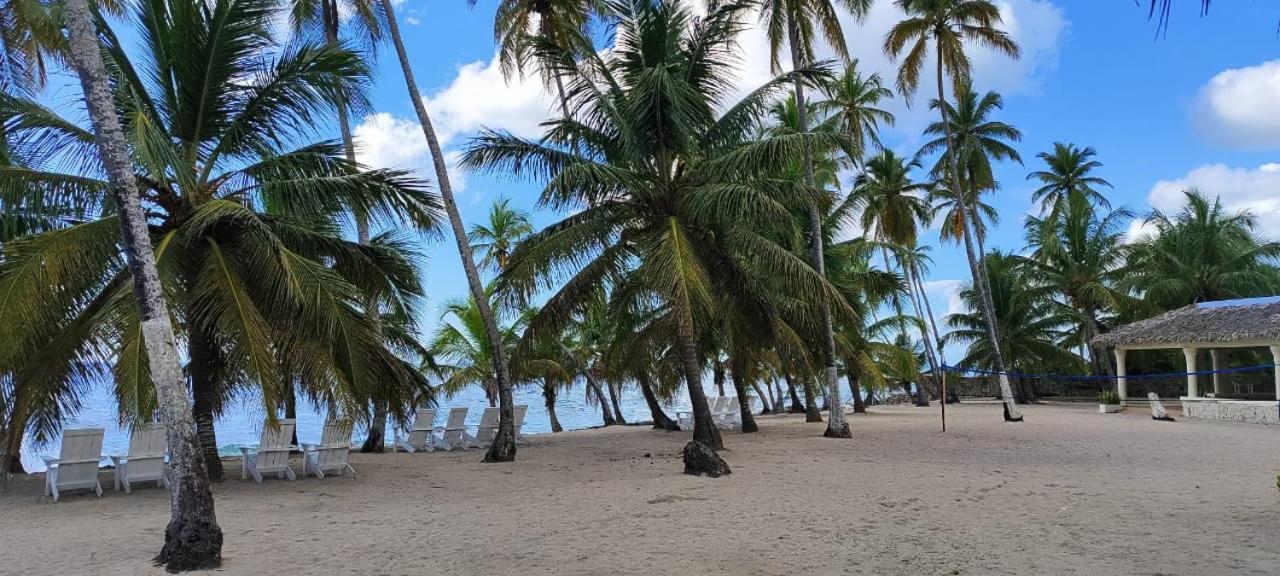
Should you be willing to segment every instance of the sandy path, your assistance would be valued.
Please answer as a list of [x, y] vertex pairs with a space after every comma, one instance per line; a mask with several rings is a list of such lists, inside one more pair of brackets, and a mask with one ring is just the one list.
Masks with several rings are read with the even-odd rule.
[[[725, 434], [734, 475], [717, 480], [681, 476], [677, 455], [687, 435], [623, 428], [564, 433], [523, 446], [515, 465], [479, 465], [479, 453], [353, 456], [361, 479], [268, 480], [263, 486], [232, 479], [215, 487], [220, 521], [226, 534], [224, 569], [226, 574], [698, 574], [1129, 574], [1275, 574], [1280, 572], [1280, 495], [1274, 484], [1280, 465], [1280, 427], [1181, 420], [1173, 424], [1153, 422], [1139, 414], [1100, 416], [1090, 407], [1033, 406], [1024, 425], [1002, 425], [995, 406], [966, 405], [949, 410], [953, 429], [938, 433], [936, 408], [880, 407], [876, 414], [851, 418], [855, 441], [835, 442], [816, 437], [822, 429], [793, 417], [763, 418], [761, 434]], [[0, 499], [0, 574], [160, 574], [145, 561], [159, 548], [168, 499], [162, 490], [142, 489], [129, 496], [109, 491], [101, 500], [73, 494], [57, 505], [40, 496], [40, 478], [17, 480]]]

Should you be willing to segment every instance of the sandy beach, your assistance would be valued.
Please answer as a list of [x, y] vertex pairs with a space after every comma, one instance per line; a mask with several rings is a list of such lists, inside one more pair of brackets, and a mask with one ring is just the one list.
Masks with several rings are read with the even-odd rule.
[[[262, 486], [235, 478], [215, 486], [219, 519], [225, 533], [223, 573], [230, 574], [785, 574], [1186, 574], [1275, 574], [1280, 562], [1280, 497], [1274, 482], [1280, 467], [1280, 427], [1197, 421], [1153, 422], [1139, 408], [1122, 415], [1100, 416], [1094, 406], [1031, 406], [1024, 425], [1002, 424], [995, 405], [950, 406], [951, 429], [940, 434], [935, 408], [876, 407], [873, 414], [851, 418], [855, 440], [843, 443], [819, 438], [821, 428], [795, 416], [763, 417], [758, 435], [725, 434], [732, 476], [716, 480], [682, 476], [678, 453], [687, 435], [626, 426], [535, 437], [511, 465], [480, 465], [478, 453], [353, 455], [359, 479], [267, 480]], [[104, 498], [72, 494], [56, 505], [41, 495], [42, 475], [16, 479], [0, 498], [0, 574], [162, 574], [146, 561], [157, 551], [167, 514], [167, 492], [146, 487], [129, 496], [110, 490], [110, 472], [103, 471]]]

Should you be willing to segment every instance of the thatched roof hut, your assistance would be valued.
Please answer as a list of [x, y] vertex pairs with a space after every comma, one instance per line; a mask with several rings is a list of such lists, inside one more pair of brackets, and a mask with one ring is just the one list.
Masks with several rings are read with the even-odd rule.
[[1280, 296], [1199, 303], [1181, 308], [1144, 320], [1123, 326], [1095, 338], [1094, 343], [1119, 348], [1180, 348], [1190, 345], [1207, 348], [1219, 347], [1268, 346], [1280, 343]]

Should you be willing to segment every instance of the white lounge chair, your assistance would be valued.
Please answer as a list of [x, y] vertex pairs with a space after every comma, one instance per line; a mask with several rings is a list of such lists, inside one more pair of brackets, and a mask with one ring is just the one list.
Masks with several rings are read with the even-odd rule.
[[403, 448], [406, 452], [413, 453], [419, 451], [434, 452], [433, 429], [436, 413], [436, 409], [419, 409], [416, 414], [412, 426], [407, 437], [401, 437], [398, 429], [393, 446], [393, 453], [397, 448]]
[[737, 396], [729, 396], [721, 403], [718, 412], [713, 412], [713, 420], [717, 426], [724, 428], [733, 428], [740, 424], [740, 409]]
[[524, 440], [522, 433], [522, 428], [528, 408], [528, 405], [516, 405], [514, 408], [514, 426], [516, 441], [519, 442]]
[[114, 486], [117, 491], [123, 489], [127, 494], [131, 494], [132, 484], [155, 481], [157, 487], [167, 487], [166, 471], [167, 433], [163, 423], [148, 423], [134, 428], [131, 433], [128, 454], [109, 454], [114, 466]]
[[64, 431], [59, 458], [43, 458], [47, 468], [46, 479], [46, 495], [52, 495], [54, 502], [58, 501], [62, 491], [77, 489], [91, 489], [100, 498], [103, 491], [98, 480], [99, 465], [102, 457], [101, 452], [105, 431], [102, 427], [92, 429], [72, 429]]
[[451, 408], [445, 426], [437, 429], [439, 433], [436, 440], [436, 448], [448, 451], [461, 447], [465, 447], [465, 438], [466, 432], [465, 419], [469, 408], [465, 407]]
[[496, 407], [486, 407], [483, 413], [475, 435], [465, 435], [465, 445], [469, 448], [482, 448], [492, 443], [498, 429], [500, 413], [500, 408]]
[[[692, 408], [691, 409], [677, 412], [677, 422], [682, 430], [691, 430], [694, 426], [694, 418]], [[716, 396], [706, 398], [709, 409], [713, 416], [713, 420], [720, 397]]]
[[349, 471], [353, 477], [357, 475], [356, 471], [349, 463], [349, 459], [351, 447], [352, 423], [348, 420], [331, 421], [324, 425], [320, 444], [304, 444], [304, 476], [308, 471], [308, 467], [320, 480], [325, 477], [324, 471], [336, 471], [340, 477]]
[[259, 446], [240, 447], [242, 458], [242, 480], [252, 476], [256, 482], [261, 483], [264, 474], [276, 473], [282, 478], [287, 477], [291, 482], [297, 479], [289, 464], [290, 451], [297, 448], [291, 444], [296, 424], [295, 419], [280, 419], [277, 426], [273, 428], [268, 423], [264, 425]]

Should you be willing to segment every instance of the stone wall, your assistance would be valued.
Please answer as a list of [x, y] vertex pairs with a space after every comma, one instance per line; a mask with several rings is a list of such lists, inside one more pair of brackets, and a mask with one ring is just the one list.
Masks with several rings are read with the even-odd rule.
[[1194, 399], [1183, 397], [1181, 401], [1184, 416], [1191, 418], [1231, 421], [1260, 424], [1280, 424], [1280, 402], [1272, 401], [1238, 401], [1228, 400]]

